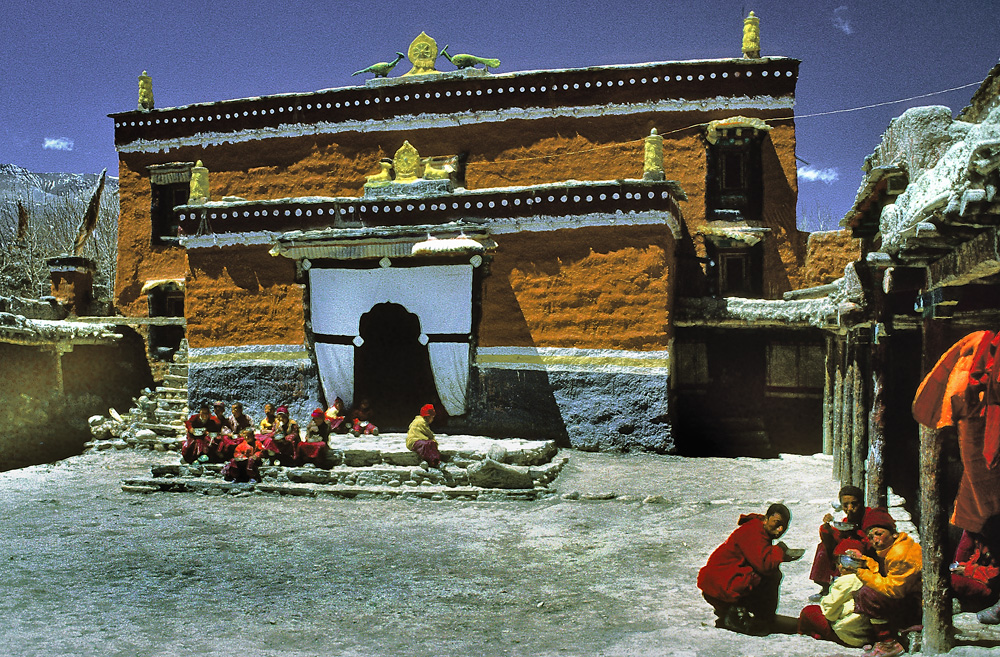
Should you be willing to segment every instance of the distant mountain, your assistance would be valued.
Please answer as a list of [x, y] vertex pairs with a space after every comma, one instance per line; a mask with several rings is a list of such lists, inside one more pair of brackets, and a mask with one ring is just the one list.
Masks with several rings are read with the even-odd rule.
[[[38, 173], [10, 164], [0, 164], [0, 296], [35, 298], [48, 294], [49, 271], [46, 258], [71, 253], [79, 227], [98, 182], [100, 174]], [[108, 177], [105, 182], [97, 224], [83, 248], [82, 254], [95, 262], [97, 269], [97, 285], [107, 292], [112, 287], [117, 253], [118, 178]], [[24, 219], [18, 209], [18, 201], [25, 208]]]
[[[0, 164], [0, 205], [14, 204], [18, 200], [44, 204], [61, 199], [69, 199], [82, 201], [84, 210], [95, 188], [99, 177], [99, 172], [91, 174], [59, 173], [36, 173], [11, 164]], [[108, 176], [103, 195], [108, 196], [118, 194], [118, 179]]]

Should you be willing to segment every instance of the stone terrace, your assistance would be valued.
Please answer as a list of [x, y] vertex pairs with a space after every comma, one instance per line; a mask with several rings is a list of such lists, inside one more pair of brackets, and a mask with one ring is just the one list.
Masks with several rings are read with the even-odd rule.
[[150, 476], [130, 478], [123, 482], [122, 491], [138, 493], [168, 492], [198, 492], [210, 495], [258, 493], [315, 497], [326, 496], [349, 498], [407, 498], [483, 500], [492, 499], [537, 499], [556, 494], [553, 483], [569, 458], [559, 455], [554, 441], [532, 441], [521, 439], [493, 439], [475, 436], [437, 435], [441, 453], [448, 460], [441, 469], [430, 468], [405, 446], [405, 434], [383, 434], [379, 436], [331, 436], [328, 468], [267, 465], [261, 467], [261, 481], [253, 484], [225, 482], [220, 475], [221, 464], [190, 465], [184, 464], [153, 465]]

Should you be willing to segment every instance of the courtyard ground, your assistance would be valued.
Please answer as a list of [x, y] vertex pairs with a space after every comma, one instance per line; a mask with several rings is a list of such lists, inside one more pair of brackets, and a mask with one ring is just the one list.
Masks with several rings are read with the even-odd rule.
[[[122, 478], [148, 473], [150, 462], [176, 462], [176, 454], [110, 450], [0, 474], [0, 614], [6, 620], [0, 636], [0, 655], [94, 655], [133, 656], [227, 655], [572, 656], [858, 655], [862, 652], [798, 636], [745, 637], [714, 627], [712, 613], [694, 585], [698, 568], [734, 527], [740, 513], [763, 510], [770, 501], [784, 501], [793, 512], [786, 543], [808, 549], [805, 559], [785, 565], [779, 614], [795, 616], [817, 588], [807, 579], [818, 523], [836, 492], [829, 457], [787, 456], [780, 459], [689, 459], [661, 455], [566, 452], [571, 459], [556, 483], [559, 495], [540, 501], [349, 500], [255, 495], [131, 494], [120, 491]], [[1000, 635], [976, 624], [974, 615], [956, 617], [964, 638], [1000, 646]], [[996, 648], [962, 646], [952, 654], [992, 654]]]

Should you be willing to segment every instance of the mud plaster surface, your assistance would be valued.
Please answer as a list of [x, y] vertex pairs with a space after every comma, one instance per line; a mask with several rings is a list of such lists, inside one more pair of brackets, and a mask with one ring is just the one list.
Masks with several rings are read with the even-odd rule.
[[[712, 627], [712, 613], [693, 586], [698, 567], [734, 527], [739, 513], [762, 510], [769, 500], [784, 500], [794, 514], [786, 543], [810, 550], [804, 560], [785, 565], [779, 614], [797, 614], [816, 587], [806, 580], [817, 525], [837, 487], [830, 477], [830, 458], [792, 457], [772, 461], [707, 459], [569, 452], [570, 461], [557, 483], [560, 493], [578, 491], [585, 497], [620, 496], [610, 500], [554, 500], [535, 502], [411, 502], [159, 494], [148, 496], [121, 493], [121, 478], [149, 471], [148, 453], [102, 453], [0, 474], [0, 606], [7, 626], [0, 636], [0, 654], [26, 656], [63, 654], [128, 656], [197, 655], [504, 655], [660, 655], [680, 657], [730, 655], [857, 655], [861, 653], [799, 636], [744, 637]], [[952, 655], [991, 654], [987, 648], [962, 648]], [[662, 495], [663, 503], [641, 503], [646, 495]]]

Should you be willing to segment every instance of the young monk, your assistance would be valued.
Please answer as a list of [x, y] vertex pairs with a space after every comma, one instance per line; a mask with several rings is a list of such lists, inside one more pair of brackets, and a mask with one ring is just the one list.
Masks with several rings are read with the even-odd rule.
[[235, 447], [233, 459], [223, 468], [223, 477], [227, 481], [255, 483], [260, 480], [259, 469], [261, 458], [253, 428], [245, 428], [241, 434], [241, 442]]
[[370, 403], [367, 399], [362, 399], [358, 407], [352, 410], [348, 417], [351, 424], [351, 433], [356, 436], [365, 435], [379, 435], [379, 430], [373, 423], [373, 414]]
[[856, 612], [853, 593], [864, 585], [861, 581], [839, 557], [846, 555], [858, 563], [862, 559], [864, 546], [859, 540], [847, 539], [839, 543], [833, 552], [838, 558], [838, 576], [833, 580], [827, 595], [822, 598], [819, 605], [808, 605], [801, 611], [798, 622], [798, 633], [812, 636], [813, 638], [837, 642], [847, 646], [860, 647], [871, 640], [874, 632], [869, 618]]
[[212, 448], [213, 435], [217, 436], [222, 427], [212, 415], [208, 403], [202, 403], [197, 414], [192, 415], [186, 422], [187, 435], [181, 449], [181, 457], [184, 462], [188, 463], [209, 461]]
[[325, 465], [328, 441], [332, 428], [329, 423], [324, 412], [321, 408], [316, 408], [311, 415], [311, 420], [306, 429], [306, 437], [296, 446], [296, 463], [300, 465], [311, 463], [318, 465]]
[[869, 509], [863, 504], [864, 494], [858, 487], [847, 485], [841, 488], [838, 497], [845, 514], [843, 522], [854, 526], [848, 529], [838, 529], [829, 524], [834, 521], [833, 514], [827, 513], [823, 518], [823, 524], [819, 527], [820, 542], [816, 550], [809, 578], [821, 587], [821, 592], [810, 596], [810, 602], [818, 602], [829, 590], [831, 579], [838, 571], [833, 549], [843, 540], [854, 540], [862, 542], [862, 552], [871, 558], [875, 555], [862, 528], [865, 516]]
[[737, 529], [711, 555], [706, 565], [698, 572], [697, 585], [718, 616], [716, 626], [747, 634], [767, 634], [774, 624], [782, 575], [779, 568], [781, 563], [799, 558], [788, 555], [788, 547], [782, 542], [773, 544], [787, 529], [790, 519], [790, 511], [782, 504], [771, 504], [765, 514], [744, 514], [739, 518]]
[[212, 460], [218, 462], [227, 462], [232, 459], [235, 448], [242, 440], [239, 434], [240, 428], [234, 431], [231, 427], [225, 415], [225, 404], [218, 400], [214, 405], [214, 410], [213, 417], [219, 422], [221, 429], [218, 439], [212, 445], [213, 451]]
[[406, 438], [406, 445], [408, 449], [417, 453], [430, 467], [439, 468], [442, 459], [437, 442], [430, 426], [436, 416], [436, 412], [432, 404], [425, 404], [420, 410], [419, 414], [410, 423]]
[[350, 424], [346, 415], [344, 402], [340, 397], [336, 397], [330, 408], [326, 411], [325, 415], [333, 432], [340, 434], [346, 434], [350, 429]]
[[864, 564], [853, 570], [864, 585], [854, 593], [855, 611], [869, 617], [875, 630], [875, 646], [865, 657], [890, 657], [906, 652], [898, 638], [898, 631], [921, 623], [921, 584], [922, 554], [920, 545], [904, 532], [898, 532], [893, 519], [885, 509], [877, 508], [869, 511], [866, 515], [863, 527], [878, 558], [864, 557]]

